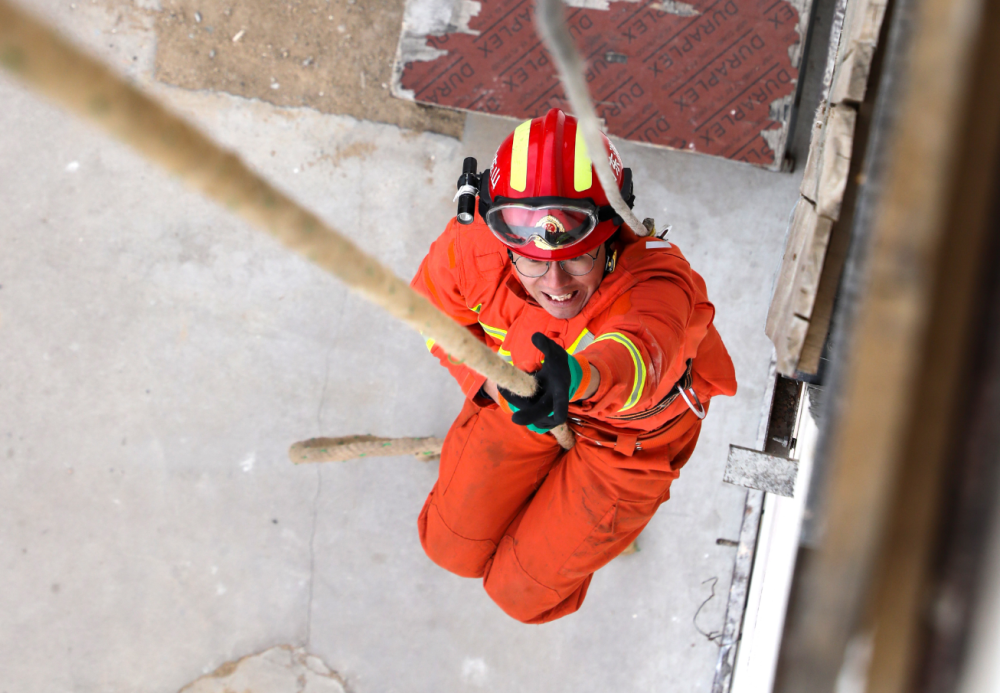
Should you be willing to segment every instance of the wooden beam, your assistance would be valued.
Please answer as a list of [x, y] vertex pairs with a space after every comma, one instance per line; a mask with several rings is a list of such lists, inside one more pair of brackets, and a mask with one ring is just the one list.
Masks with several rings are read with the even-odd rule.
[[839, 361], [835, 416], [826, 445], [827, 485], [823, 492], [824, 534], [795, 587], [779, 665], [777, 691], [832, 691], [844, 664], [848, 643], [874, 631], [874, 653], [867, 684], [868, 693], [902, 693], [910, 685], [919, 647], [917, 633], [924, 610], [927, 565], [939, 517], [940, 479], [947, 469], [949, 428], [962, 396], [961, 368], [981, 264], [984, 218], [998, 161], [996, 143], [1000, 115], [997, 7], [986, 0], [903, 0], [893, 8], [893, 34], [886, 81], [874, 127], [871, 172], [862, 203], [874, 212], [861, 217], [867, 243], [855, 249], [852, 293], [858, 304], [845, 307], [845, 315], [853, 316]]

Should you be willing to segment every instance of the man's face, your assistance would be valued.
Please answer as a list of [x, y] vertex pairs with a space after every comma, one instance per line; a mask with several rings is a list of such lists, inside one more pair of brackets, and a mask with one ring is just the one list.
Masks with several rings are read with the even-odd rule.
[[[558, 262], [552, 262], [545, 274], [539, 277], [529, 277], [522, 275], [515, 266], [514, 272], [525, 290], [539, 305], [555, 318], [568, 320], [578, 315], [598, 288], [603, 278], [606, 253], [603, 243], [599, 249], [591, 270], [586, 274], [579, 276], [573, 276], [564, 271]], [[523, 261], [515, 254], [514, 259], [519, 265]]]

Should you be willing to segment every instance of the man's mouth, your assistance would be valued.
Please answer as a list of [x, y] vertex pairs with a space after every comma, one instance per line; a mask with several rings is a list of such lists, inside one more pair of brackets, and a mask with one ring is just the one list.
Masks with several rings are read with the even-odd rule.
[[554, 295], [544, 292], [541, 293], [550, 301], [554, 303], [561, 304], [569, 303], [577, 295], [578, 291], [573, 291], [568, 293], [559, 295]]

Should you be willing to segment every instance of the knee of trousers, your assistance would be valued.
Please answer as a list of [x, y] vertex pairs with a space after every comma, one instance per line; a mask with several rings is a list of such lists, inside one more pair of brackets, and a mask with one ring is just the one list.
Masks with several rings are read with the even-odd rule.
[[418, 519], [418, 528], [421, 544], [428, 557], [439, 566], [462, 577], [482, 577], [488, 564], [497, 549], [494, 541], [469, 539], [458, 534], [447, 525], [434, 502], [434, 491], [429, 496]]
[[540, 624], [560, 618], [578, 610], [582, 604], [592, 576], [588, 576], [569, 588], [567, 596], [562, 596], [560, 592], [541, 583], [524, 570], [517, 557], [512, 537], [504, 536], [488, 569], [484, 585], [488, 594], [503, 611], [516, 620], [530, 624]]

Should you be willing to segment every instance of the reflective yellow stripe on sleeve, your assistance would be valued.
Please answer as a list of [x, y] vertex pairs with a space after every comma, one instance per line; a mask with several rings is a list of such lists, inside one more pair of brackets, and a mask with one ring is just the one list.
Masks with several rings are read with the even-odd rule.
[[426, 346], [429, 352], [430, 351], [431, 351], [436, 343], [434, 339], [428, 338], [425, 341]]
[[607, 333], [596, 338], [594, 342], [606, 340], [611, 340], [624, 346], [627, 350], [634, 364], [635, 374], [634, 382], [632, 390], [625, 404], [619, 411], [620, 412], [628, 410], [636, 405], [640, 397], [644, 387], [646, 378], [646, 368], [642, 358], [641, 353], [633, 343], [624, 335], [620, 333]]
[[511, 154], [510, 175], [510, 187], [522, 193], [526, 188], [528, 161], [528, 154], [531, 120], [527, 120], [518, 126], [514, 132]]
[[502, 348], [502, 345], [507, 335], [507, 331], [502, 329], [489, 326], [480, 321], [479, 323], [487, 334], [499, 342], [501, 346], [498, 351], [498, 355], [504, 360], [510, 363], [513, 362], [512, 356], [510, 352]]
[[583, 139], [582, 129], [578, 126], [576, 131], [576, 135], [574, 159], [574, 187], [577, 192], [585, 191], [592, 187], [593, 183], [593, 175], [592, 162], [588, 154], [586, 146]]
[[478, 321], [486, 333], [501, 343], [503, 342], [507, 334], [507, 331], [502, 329], [489, 326], [480, 321]]
[[593, 334], [589, 330], [585, 329], [567, 349], [567, 353], [573, 355], [584, 349], [595, 341]]

